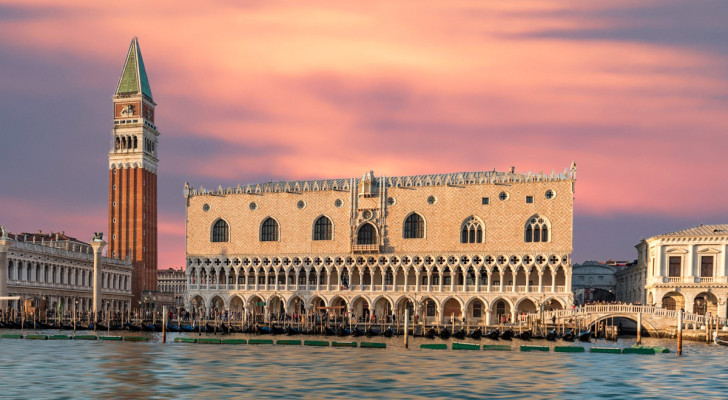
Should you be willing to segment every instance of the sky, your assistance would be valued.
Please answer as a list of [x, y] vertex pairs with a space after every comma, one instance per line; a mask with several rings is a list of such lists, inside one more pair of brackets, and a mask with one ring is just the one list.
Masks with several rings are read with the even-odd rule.
[[573, 260], [632, 260], [639, 239], [701, 224], [728, 223], [728, 157], [728, 2], [715, 0], [691, 1], [527, 1], [485, 2], [480, 0], [363, 2], [359, 1], [138, 1], [112, 2], [0, 0], [0, 223], [11, 231], [62, 231], [85, 240], [98, 231], [108, 231], [108, 152], [111, 148], [112, 100], [131, 38], [138, 36], [157, 109], [156, 123], [161, 132], [159, 151], [159, 268], [184, 266], [184, 182], [214, 188], [269, 181], [353, 177], [370, 170], [389, 176], [485, 170], [561, 171], [575, 161], [578, 169], [575, 200]]

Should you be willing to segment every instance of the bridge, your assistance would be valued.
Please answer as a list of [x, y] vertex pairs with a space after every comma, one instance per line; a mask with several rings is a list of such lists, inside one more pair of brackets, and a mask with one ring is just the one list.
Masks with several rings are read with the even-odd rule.
[[[677, 327], [678, 311], [661, 308], [653, 306], [609, 304], [607, 305], [587, 305], [565, 310], [559, 310], [544, 312], [543, 317], [546, 322], [550, 322], [555, 318], [557, 323], [571, 324], [578, 320], [580, 325], [592, 327], [601, 322], [613, 318], [625, 318], [637, 322], [638, 314], [642, 314], [642, 326], [650, 336], [657, 337], [664, 336], [664, 333], [674, 331]], [[683, 312], [683, 323], [688, 326], [700, 327], [705, 324], [705, 315]], [[726, 324], [726, 318], [720, 318], [718, 322], [722, 327]]]

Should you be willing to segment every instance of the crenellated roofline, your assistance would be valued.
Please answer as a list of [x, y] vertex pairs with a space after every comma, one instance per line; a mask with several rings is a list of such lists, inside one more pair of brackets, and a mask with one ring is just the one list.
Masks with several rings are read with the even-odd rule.
[[[571, 181], [576, 181], [576, 166], [573, 162], [571, 166], [560, 173], [553, 171], [549, 174], [541, 172], [537, 173], [530, 172], [520, 173], [513, 170], [509, 172], [488, 171], [470, 172], [459, 172], [440, 174], [421, 175], [373, 178], [376, 180], [383, 179], [385, 187], [415, 187], [438, 186], [460, 186], [490, 184], [506, 184], [540, 182]], [[282, 181], [243, 185], [225, 188], [219, 186], [217, 190], [208, 190], [202, 187], [197, 189], [185, 183], [185, 197], [209, 195], [242, 194], [255, 194], [289, 192], [294, 193], [316, 191], [348, 191], [359, 186], [363, 178], [344, 178], [342, 179], [308, 180], [300, 181]], [[372, 180], [373, 174], [370, 174], [368, 178]]]

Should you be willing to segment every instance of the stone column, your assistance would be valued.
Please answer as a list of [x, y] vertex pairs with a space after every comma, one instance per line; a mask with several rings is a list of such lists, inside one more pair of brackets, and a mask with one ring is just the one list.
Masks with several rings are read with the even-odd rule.
[[[408, 272], [407, 270], [404, 274], [404, 280], [403, 285], [404, 283], [403, 290], [405, 292], [409, 291], [408, 290]], [[395, 283], [396, 281], [396, 274], [395, 276]]]
[[94, 273], [93, 294], [93, 304], [94, 322], [98, 322], [98, 312], [101, 306], [101, 255], [103, 248], [107, 243], [101, 239], [94, 239], [89, 243], [93, 249], [93, 269]]
[[688, 245], [688, 252], [685, 257], [686, 263], [685, 271], [684, 275], [688, 283], [694, 283], [695, 279], [698, 274], [695, 270], [695, 258], [694, 245]]
[[538, 291], [539, 293], [543, 293], [543, 271], [541, 270], [539, 270], [539, 276]]
[[[8, 268], [9, 264], [8, 259], [8, 250], [12, 244], [13, 240], [4, 235], [4, 228], [0, 232], [3, 235], [0, 239], [0, 297], [8, 296]], [[6, 310], [7, 306], [7, 300], [0, 300], [0, 310]]]

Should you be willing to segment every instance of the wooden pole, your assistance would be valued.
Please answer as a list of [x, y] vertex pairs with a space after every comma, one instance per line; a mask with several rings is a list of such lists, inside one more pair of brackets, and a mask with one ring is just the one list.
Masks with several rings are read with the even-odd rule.
[[683, 316], [683, 312], [681, 308], [678, 313], [678, 320], [677, 347], [677, 354], [681, 356], [682, 354], [682, 334]]
[[162, 325], [163, 343], [166, 343], [166, 326], [167, 312], [167, 308], [166, 304], [163, 308]]
[[639, 345], [641, 345], [641, 333], [642, 319], [641, 312], [638, 312], [637, 317], [637, 340], [636, 344]]
[[405, 308], [405, 312], [404, 331], [404, 346], [407, 350], [408, 346], [408, 328], [409, 310]]

